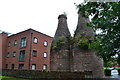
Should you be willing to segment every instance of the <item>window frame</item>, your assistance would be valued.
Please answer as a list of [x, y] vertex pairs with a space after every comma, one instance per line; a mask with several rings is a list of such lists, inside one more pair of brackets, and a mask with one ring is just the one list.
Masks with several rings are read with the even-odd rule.
[[24, 37], [22, 38], [21, 39], [20, 48], [23, 48], [27, 46], [27, 39], [28, 38]]
[[[18, 69], [21, 70], [25, 69], [24, 68], [24, 64], [21, 64], [20, 63]], [[22, 69], [21, 66], [21, 65], [22, 65]]]
[[[48, 57], [48, 53], [46, 52], [44, 52], [43, 55], [44, 58], [47, 58]], [[46, 54], [46, 55], [45, 56], [45, 54]]]
[[43, 64], [43, 70], [47, 70], [47, 65], [45, 64]]
[[25, 61], [25, 50], [21, 50], [19, 56], [19, 61], [22, 62], [20, 61]]
[[48, 45], [48, 41], [45, 40], [43, 44], [46, 48]]
[[17, 40], [14, 40], [14, 46], [18, 45], [17, 44]]
[[[14, 51], [13, 53], [13, 57], [16, 57], [16, 52]], [[14, 56], [14, 54], [15, 54], [15, 55]]]
[[8, 69], [8, 64], [6, 64], [5, 68]]
[[[31, 66], [31, 70], [37, 70], [36, 69], [36, 64], [32, 64]], [[34, 69], [33, 68], [34, 65]]]
[[11, 42], [9, 41], [8, 43], [8, 47], [10, 47], [11, 46]]
[[[32, 56], [35, 57], [37, 56], [37, 50], [33, 50], [32, 52]], [[34, 55], [34, 52], [36, 52], [36, 55]]]
[[8, 52], [7, 51], [6, 57], [9, 58], [10, 57], [10, 53]]
[[[33, 43], [37, 44], [38, 43], [38, 38], [36, 37], [34, 37]], [[35, 41], [36, 39], [37, 41], [37, 42]]]
[[14, 69], [15, 67], [14, 63], [13, 65], [12, 63], [11, 69]]

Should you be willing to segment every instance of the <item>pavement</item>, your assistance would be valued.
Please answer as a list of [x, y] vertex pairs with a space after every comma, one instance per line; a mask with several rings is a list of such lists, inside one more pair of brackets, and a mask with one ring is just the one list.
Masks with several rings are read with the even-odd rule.
[[118, 75], [118, 71], [116, 70], [112, 70], [111, 72], [111, 76], [106, 76], [106, 78], [116, 78], [120, 79], [120, 75]]

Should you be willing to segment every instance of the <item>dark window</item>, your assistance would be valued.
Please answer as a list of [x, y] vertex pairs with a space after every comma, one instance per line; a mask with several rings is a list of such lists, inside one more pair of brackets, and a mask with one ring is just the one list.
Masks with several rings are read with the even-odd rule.
[[12, 69], [14, 69], [14, 64], [12, 64]]
[[19, 68], [20, 70], [24, 69], [24, 64], [19, 64]]
[[36, 68], [36, 64], [32, 64], [32, 70], [35, 70]]
[[25, 50], [22, 50], [21, 52], [20, 50], [19, 61], [25, 61]]
[[26, 47], [27, 41], [26, 42], [26, 37], [25, 37], [21, 39], [21, 43], [20, 46], [21, 48]]
[[47, 54], [48, 53], [44, 52], [43, 57], [46, 58], [47, 58]]
[[33, 54], [31, 55], [36, 56], [37, 56], [37, 51], [35, 50], [33, 50]]
[[44, 46], [47, 47], [48, 46], [48, 42], [46, 41], [44, 41]]
[[11, 43], [9, 41], [8, 46], [9, 48], [11, 44]]
[[14, 41], [14, 46], [17, 45], [17, 40]]
[[8, 69], [8, 64], [6, 64], [6, 69]]
[[13, 52], [13, 57], [17, 56], [16, 55], [16, 52]]
[[43, 66], [43, 70], [47, 70], [47, 65], [45, 63]]
[[38, 43], [38, 38], [35, 37], [34, 39], [34, 43]]
[[8, 52], [6, 56], [7, 58], [10, 57], [10, 53]]

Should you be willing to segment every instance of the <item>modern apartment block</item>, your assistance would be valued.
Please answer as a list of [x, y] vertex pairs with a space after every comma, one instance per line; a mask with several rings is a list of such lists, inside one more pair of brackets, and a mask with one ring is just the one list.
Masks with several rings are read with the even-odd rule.
[[53, 38], [47, 35], [40, 32], [36, 31], [32, 29], [28, 29], [28, 30], [23, 31], [19, 33], [11, 35], [12, 36], [8, 36], [8, 34], [4, 32], [0, 33], [0, 62], [1, 60], [0, 64], [0, 68], [7, 69], [16, 69], [33, 70], [50, 70], [50, 48], [52, 41]]

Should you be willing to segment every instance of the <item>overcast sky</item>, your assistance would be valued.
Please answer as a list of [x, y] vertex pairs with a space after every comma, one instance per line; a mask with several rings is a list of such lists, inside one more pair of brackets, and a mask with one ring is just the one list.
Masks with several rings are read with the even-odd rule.
[[75, 7], [74, 3], [78, 4], [84, 1], [82, 0], [0, 0], [0, 30], [8, 32], [14, 34], [27, 29], [31, 28], [48, 35], [53, 37], [55, 33], [57, 27], [58, 21], [58, 16], [64, 12], [68, 13], [67, 14], [68, 19], [67, 20], [69, 29], [70, 29], [71, 34], [73, 34], [73, 31], [76, 29], [78, 17], [77, 12], [76, 5]]

